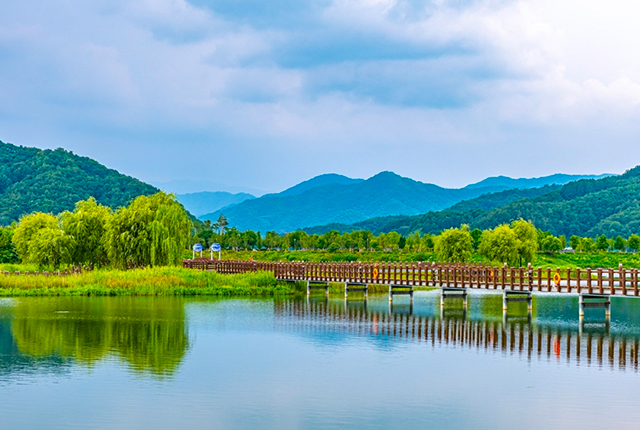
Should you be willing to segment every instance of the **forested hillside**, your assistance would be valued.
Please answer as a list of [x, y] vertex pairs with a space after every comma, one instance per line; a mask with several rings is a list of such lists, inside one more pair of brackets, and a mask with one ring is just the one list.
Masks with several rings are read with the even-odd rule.
[[447, 189], [431, 184], [427, 184], [402, 177], [391, 172], [382, 172], [366, 180], [349, 183], [334, 183], [313, 187], [291, 195], [286, 191], [282, 194], [265, 195], [260, 198], [245, 201], [231, 208], [218, 211], [199, 218], [215, 220], [222, 214], [228, 218], [229, 224], [241, 230], [274, 231], [281, 232], [293, 231], [306, 226], [335, 222], [351, 223], [377, 216], [400, 214], [410, 215], [446, 208], [462, 200], [472, 198], [488, 192], [484, 189]]
[[36, 211], [51, 213], [59, 213], [66, 210], [72, 210], [78, 201], [94, 197], [98, 203], [114, 208], [124, 206], [136, 196], [153, 194], [159, 190], [152, 186], [108, 168], [89, 158], [78, 156], [62, 149], [48, 150], [18, 146], [0, 142], [0, 225], [6, 225], [17, 220], [23, 215]]
[[[335, 174], [320, 175], [277, 194], [269, 194], [253, 200], [243, 202], [231, 208], [226, 208], [198, 217], [203, 220], [216, 220], [221, 214], [227, 217], [231, 225], [243, 230], [287, 232], [310, 226], [332, 223], [350, 224], [375, 217], [416, 215], [430, 211], [442, 210], [463, 201], [487, 194], [513, 189], [512, 193], [474, 201], [474, 209], [487, 209], [503, 205], [519, 198], [536, 196], [549, 192], [559, 187], [555, 183], [563, 184], [569, 181], [592, 176], [566, 175], [560, 174], [533, 179], [500, 177], [489, 178], [461, 189], [449, 189], [399, 176], [392, 172], [382, 172], [366, 180], [354, 179]], [[528, 192], [534, 183], [541, 188]], [[473, 207], [462, 207], [455, 210], [469, 210]]]
[[512, 201], [500, 207], [493, 206], [502, 200], [508, 201], [520, 194], [510, 191], [486, 196], [467, 202], [463, 202], [444, 211], [432, 212], [416, 216], [381, 217], [349, 225], [332, 224], [320, 227], [305, 229], [311, 233], [318, 233], [333, 229], [344, 231], [359, 230], [370, 230], [375, 233], [394, 231], [405, 234], [417, 231], [434, 234], [448, 228], [469, 224], [471, 228], [488, 229], [520, 218], [531, 221], [539, 228], [557, 235], [567, 235], [594, 236], [603, 234], [612, 237], [619, 235], [626, 236], [640, 232], [640, 165], [622, 175], [595, 180], [589, 179], [572, 182], [560, 187], [548, 187], [527, 192], [545, 192], [537, 196], [529, 196]]

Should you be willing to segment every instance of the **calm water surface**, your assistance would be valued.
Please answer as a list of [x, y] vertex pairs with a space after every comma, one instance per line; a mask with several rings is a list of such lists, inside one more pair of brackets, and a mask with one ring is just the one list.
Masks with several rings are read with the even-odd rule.
[[508, 318], [503, 319], [501, 295], [477, 293], [470, 296], [468, 313], [462, 310], [461, 301], [451, 300], [441, 312], [438, 292], [417, 292], [413, 306], [403, 296], [390, 308], [386, 296], [372, 296], [367, 300], [324, 300], [324, 296], [287, 300], [232, 300], [160, 298], [42, 298], [0, 299], [0, 428], [161, 429], [186, 428], [226, 429], [459, 428], [489, 429], [538, 428], [640, 428], [638, 349], [640, 337], [640, 298], [613, 298], [611, 322], [605, 322], [603, 310], [589, 309], [582, 325], [578, 319], [577, 296], [546, 295], [534, 297], [534, 312], [528, 317], [525, 304], [510, 304]]

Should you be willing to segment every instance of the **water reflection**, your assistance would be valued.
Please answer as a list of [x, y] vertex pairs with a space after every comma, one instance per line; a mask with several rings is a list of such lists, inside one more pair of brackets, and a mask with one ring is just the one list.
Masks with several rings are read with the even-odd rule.
[[[411, 303], [386, 305], [383, 300], [354, 302], [322, 299], [275, 301], [276, 325], [287, 330], [298, 331], [323, 337], [330, 333], [364, 336], [386, 341], [393, 338], [415, 342], [426, 342], [436, 347], [448, 346], [495, 351], [522, 356], [529, 360], [534, 358], [564, 362], [576, 365], [591, 365], [620, 370], [638, 370], [638, 352], [640, 335], [623, 324], [613, 331], [608, 320], [579, 320], [574, 313], [575, 321], [559, 323], [541, 318], [538, 314], [544, 315], [550, 311], [536, 312], [535, 303], [533, 315], [525, 308], [514, 307], [505, 315], [501, 309], [501, 297], [488, 297], [482, 298], [476, 312], [468, 312], [466, 308], [446, 305], [443, 310], [429, 302], [421, 306]], [[566, 309], [566, 298], [558, 304], [553, 299], [541, 307], [547, 308], [552, 307], [562, 316], [562, 311], [571, 312], [574, 308]]]
[[189, 346], [188, 334], [185, 323], [184, 302], [175, 298], [102, 298], [70, 297], [66, 298], [32, 298], [18, 301], [9, 311], [4, 310], [0, 335], [0, 345], [7, 349], [0, 357], [0, 367], [7, 367], [10, 361], [38, 360], [53, 363], [70, 361], [90, 367], [103, 358], [118, 357], [135, 371], [159, 375], [170, 375], [177, 369]]

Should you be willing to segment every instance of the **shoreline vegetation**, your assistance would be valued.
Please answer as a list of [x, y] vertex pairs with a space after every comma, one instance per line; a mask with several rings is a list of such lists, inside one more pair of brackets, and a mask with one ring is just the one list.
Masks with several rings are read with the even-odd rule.
[[[0, 297], [75, 296], [208, 296], [231, 297], [267, 297], [306, 294], [306, 285], [302, 282], [277, 281], [271, 272], [257, 272], [237, 274], [226, 274], [173, 267], [161, 267], [129, 270], [105, 269], [64, 276], [53, 276], [16, 274], [0, 275]], [[330, 283], [330, 294], [344, 294], [343, 283]], [[386, 285], [371, 284], [368, 293], [384, 293], [388, 291]], [[417, 287], [416, 290], [431, 290], [431, 287]]]
[[272, 274], [264, 272], [228, 275], [211, 272], [205, 272], [175, 267], [161, 267], [128, 270], [102, 269], [65, 276], [21, 275], [0, 275], [0, 297], [49, 296], [192, 296], [200, 295], [219, 296], [272, 296], [293, 294], [303, 289], [276, 280]]

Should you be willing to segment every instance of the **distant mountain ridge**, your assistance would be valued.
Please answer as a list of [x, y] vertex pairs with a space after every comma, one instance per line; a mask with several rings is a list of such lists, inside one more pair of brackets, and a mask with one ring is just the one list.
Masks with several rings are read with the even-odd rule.
[[580, 175], [558, 174], [554, 174], [549, 176], [534, 178], [518, 178], [516, 179], [504, 176], [490, 177], [476, 183], [468, 185], [464, 188], [476, 188], [499, 187], [503, 189], [523, 189], [543, 187], [547, 185], [563, 185], [570, 182], [585, 179], [600, 179], [614, 175], [610, 174], [592, 175]]
[[603, 234], [612, 237], [619, 235], [624, 237], [640, 233], [640, 165], [618, 176], [609, 176], [599, 179], [586, 179], [570, 182], [562, 186], [550, 186], [537, 189], [525, 190], [532, 195], [519, 195], [513, 190], [491, 195], [481, 196], [474, 200], [459, 203], [446, 210], [431, 212], [415, 216], [396, 216], [371, 219], [349, 225], [332, 224], [304, 229], [310, 233], [320, 233], [334, 229], [344, 231], [364, 229], [378, 233], [392, 231], [407, 234], [416, 231], [435, 234], [445, 229], [467, 224], [472, 228], [488, 229], [520, 218], [531, 221], [539, 228], [557, 235], [563, 234], [568, 237], [574, 234], [592, 237]]
[[60, 148], [53, 150], [44, 150], [5, 143], [0, 141], [0, 225], [6, 225], [18, 220], [23, 215], [36, 211], [58, 214], [66, 210], [72, 210], [78, 201], [93, 197], [101, 204], [115, 208], [126, 205], [134, 198], [141, 195], [150, 195], [159, 191], [157, 188], [103, 166], [91, 158], [79, 156]]
[[252, 194], [240, 193], [234, 194], [226, 192], [197, 192], [199, 193], [180, 194], [176, 195], [176, 199], [191, 213], [197, 217], [220, 209], [229, 208], [247, 200], [256, 198]]
[[[272, 230], [282, 233], [310, 226], [334, 223], [351, 224], [378, 217], [405, 215], [416, 215], [445, 209], [465, 200], [473, 199], [484, 194], [502, 191], [510, 187], [495, 181], [488, 181], [485, 187], [476, 184], [460, 189], [448, 189], [402, 177], [392, 172], [382, 172], [366, 180], [353, 179], [335, 174], [321, 175], [290, 188], [279, 194], [269, 194], [256, 199], [246, 201], [234, 206], [198, 217], [203, 220], [208, 219], [214, 220], [224, 213], [230, 224], [241, 230], [251, 229], [264, 232]], [[548, 182], [560, 181], [585, 176], [557, 175]], [[526, 190], [527, 182], [513, 179]], [[544, 182], [544, 178], [536, 178], [537, 183]]]
[[336, 184], [341, 185], [348, 185], [363, 182], [363, 179], [355, 179], [337, 174], [331, 173], [317, 176], [306, 181], [304, 181], [277, 194], [280, 196], [288, 196], [301, 194], [308, 190], [321, 186]]
[[227, 192], [232, 194], [245, 193], [255, 196], [261, 196], [267, 193], [267, 191], [247, 187], [237, 186], [232, 186], [213, 181], [202, 179], [177, 179], [164, 182], [156, 182], [152, 184], [162, 190], [169, 193], [180, 194], [190, 194], [202, 192]]

